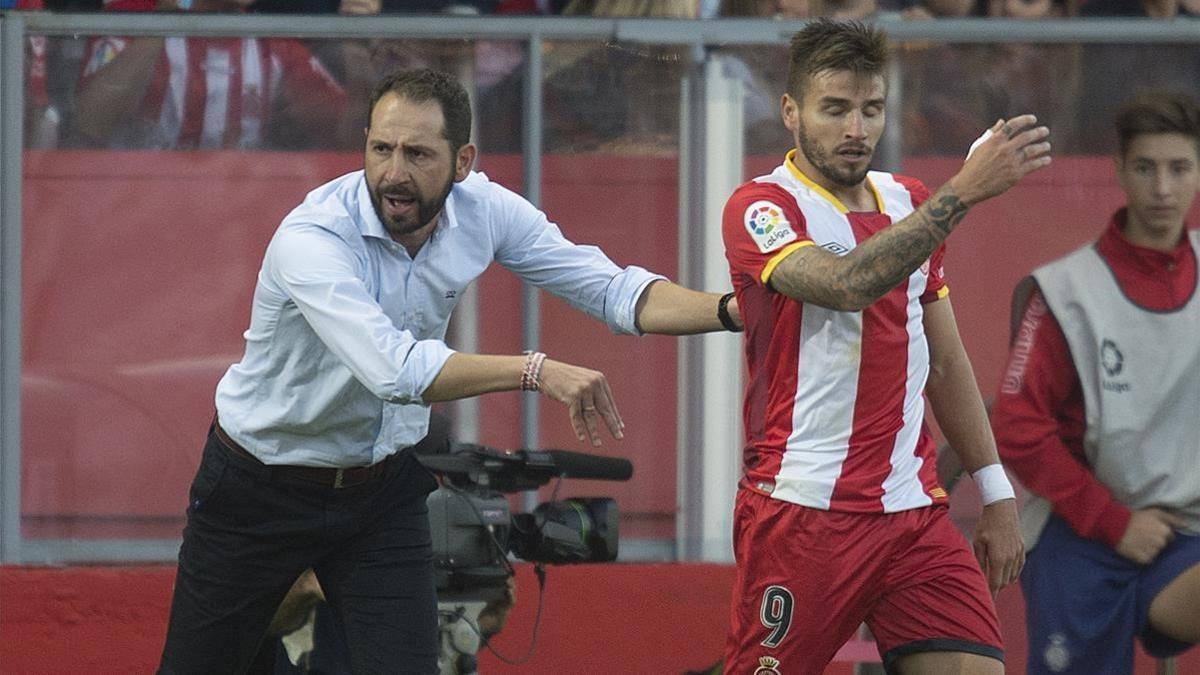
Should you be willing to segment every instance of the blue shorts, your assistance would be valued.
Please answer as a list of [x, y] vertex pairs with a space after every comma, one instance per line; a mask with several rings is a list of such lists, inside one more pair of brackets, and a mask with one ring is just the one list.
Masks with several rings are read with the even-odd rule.
[[1200, 536], [1178, 535], [1149, 566], [1141, 566], [1123, 557], [1102, 542], [1081, 538], [1060, 518], [1052, 515], [1034, 548], [1029, 553], [1020, 579], [1026, 602], [1029, 649], [1027, 668], [1028, 675], [1071, 673], [1085, 674], [1133, 672], [1134, 655], [1133, 638], [1137, 635], [1149, 655], [1164, 657], [1181, 653], [1193, 645], [1167, 637], [1150, 627], [1148, 613], [1152, 601], [1168, 584], [1192, 566], [1200, 564]]

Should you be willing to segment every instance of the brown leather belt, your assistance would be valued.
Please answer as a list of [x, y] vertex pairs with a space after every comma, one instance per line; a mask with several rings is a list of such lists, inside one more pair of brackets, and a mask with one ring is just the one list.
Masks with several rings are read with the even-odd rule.
[[265, 467], [276, 477], [304, 481], [338, 489], [360, 485], [374, 480], [384, 475], [388, 463], [393, 455], [373, 465], [361, 467], [333, 468], [291, 465], [267, 465], [237, 443], [223, 430], [218, 422], [214, 420], [213, 429], [216, 436], [231, 452]]

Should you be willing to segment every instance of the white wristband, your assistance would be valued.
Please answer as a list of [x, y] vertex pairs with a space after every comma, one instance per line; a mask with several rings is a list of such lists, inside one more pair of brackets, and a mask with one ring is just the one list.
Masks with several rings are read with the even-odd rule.
[[1015, 498], [1015, 492], [1001, 464], [989, 464], [971, 474], [980, 494], [982, 504], [986, 506], [998, 501]]

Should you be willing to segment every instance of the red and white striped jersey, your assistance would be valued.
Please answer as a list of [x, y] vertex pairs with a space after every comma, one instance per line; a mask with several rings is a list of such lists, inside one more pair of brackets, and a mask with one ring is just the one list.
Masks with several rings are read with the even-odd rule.
[[734, 287], [746, 328], [744, 345], [749, 374], [743, 412], [746, 432], [743, 486], [779, 499], [818, 509], [855, 512], [895, 512], [947, 501], [946, 491], [937, 484], [934, 443], [924, 424], [924, 388], [929, 368], [929, 352], [923, 325], [923, 305], [947, 294], [942, 268], [943, 245], [910, 278], [861, 312], [838, 311], [791, 299], [771, 289], [768, 281], [779, 263], [798, 248], [814, 244], [842, 256], [864, 240], [911, 213], [930, 193], [915, 179], [872, 171], [866, 178], [875, 196], [878, 212], [849, 212], [838, 199], [803, 175], [792, 161], [795, 150], [772, 173], [740, 186], [728, 200], [723, 217], [723, 234]]
[[[167, 37], [135, 119], [121, 125], [108, 140], [109, 146], [121, 148], [204, 149], [261, 147], [277, 96], [284, 94], [300, 101], [305, 114], [302, 124], [327, 134], [346, 107], [346, 95], [341, 87], [302, 44], [292, 39], [220, 38], [182, 37]], [[100, 37], [92, 40], [84, 64], [81, 87], [104, 74], [104, 68], [124, 50], [131, 40], [123, 37]]]

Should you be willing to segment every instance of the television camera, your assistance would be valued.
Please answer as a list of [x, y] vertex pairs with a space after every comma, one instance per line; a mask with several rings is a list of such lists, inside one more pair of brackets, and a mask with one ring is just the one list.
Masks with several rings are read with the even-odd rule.
[[424, 467], [442, 477], [442, 485], [427, 498], [439, 605], [441, 640], [440, 672], [444, 675], [465, 675], [476, 672], [475, 657], [482, 640], [478, 626], [479, 613], [489, 604], [504, 597], [512, 570], [508, 554], [533, 563], [560, 564], [615, 561], [618, 550], [618, 510], [614, 499], [591, 497], [544, 502], [529, 513], [514, 513], [505, 494], [537, 489], [556, 477], [624, 481], [632, 476], [632, 465], [628, 460], [561, 450], [500, 450], [476, 444], [449, 443], [449, 452], [416, 456]]

